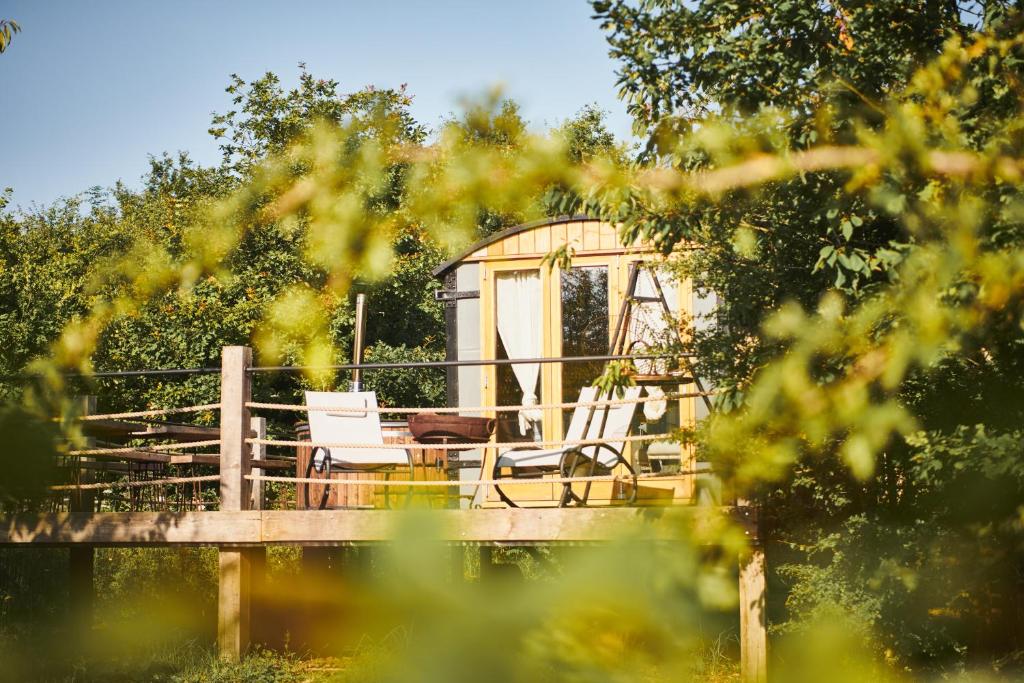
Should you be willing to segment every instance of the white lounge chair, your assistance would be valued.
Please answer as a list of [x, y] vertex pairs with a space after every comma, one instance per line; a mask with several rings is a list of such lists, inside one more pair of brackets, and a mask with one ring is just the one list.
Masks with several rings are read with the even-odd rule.
[[[341, 443], [379, 445], [384, 445], [375, 392], [318, 392], [306, 391], [306, 406], [322, 408], [336, 408], [340, 410], [311, 410], [308, 414], [310, 440], [314, 443]], [[406, 464], [412, 477], [414, 469], [412, 455], [407, 449], [394, 448], [313, 447], [306, 473], [308, 479], [314, 471], [325, 476], [325, 485], [332, 472], [374, 471]], [[319, 507], [325, 507], [329, 494], [329, 484], [326, 484]], [[309, 496], [307, 483], [307, 504]]]
[[[496, 459], [492, 474], [495, 479], [501, 478], [503, 468], [511, 469], [513, 477], [540, 476], [553, 470], [565, 477], [572, 476], [580, 465], [588, 466], [588, 475], [610, 472], [617, 464], [623, 464], [634, 477], [635, 473], [630, 463], [622, 456], [625, 437], [628, 433], [642, 387], [627, 387], [622, 398], [631, 402], [604, 406], [576, 406], [565, 436], [565, 442], [601, 439], [601, 444], [579, 446], [570, 443], [560, 448], [541, 450], [527, 447], [512, 449], [500, 453]], [[590, 488], [587, 484], [583, 498], [573, 493], [571, 484], [565, 484], [560, 506], [564, 506], [572, 499], [584, 505]], [[583, 387], [577, 403], [591, 403], [599, 399], [596, 387]], [[515, 503], [496, 485], [497, 494], [506, 504], [515, 507]]]

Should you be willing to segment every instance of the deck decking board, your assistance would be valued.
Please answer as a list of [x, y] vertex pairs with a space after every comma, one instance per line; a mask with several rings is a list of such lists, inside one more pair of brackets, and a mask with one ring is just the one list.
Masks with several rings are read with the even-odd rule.
[[[410, 514], [392, 510], [281, 510], [267, 511], [56, 513], [0, 518], [0, 546], [25, 545], [171, 546], [176, 545], [250, 546], [265, 545], [340, 545], [393, 540]], [[418, 520], [433, 522], [439, 540], [451, 542], [490, 543], [534, 543], [583, 542], [612, 540], [631, 530], [654, 540], [672, 540], [685, 525], [698, 525], [726, 508], [665, 507], [661, 508], [480, 509], [464, 510], [452, 509], [418, 510], [411, 514]]]

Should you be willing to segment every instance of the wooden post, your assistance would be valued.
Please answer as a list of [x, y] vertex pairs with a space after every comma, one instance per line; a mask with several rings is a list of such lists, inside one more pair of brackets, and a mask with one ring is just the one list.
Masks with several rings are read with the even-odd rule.
[[494, 580], [495, 576], [494, 549], [491, 545], [480, 545], [478, 548], [479, 564], [479, 581], [483, 583]]
[[758, 522], [755, 509], [741, 504], [739, 508], [742, 521], [746, 527], [751, 542], [749, 555], [741, 557], [739, 565], [740, 649], [740, 671], [742, 683], [764, 683], [767, 679], [767, 636], [765, 606], [766, 588], [766, 567], [764, 550], [758, 530]]
[[91, 545], [73, 544], [69, 550], [69, 587], [70, 607], [72, 615], [72, 627], [77, 637], [84, 640], [91, 630], [93, 616], [94, 596], [94, 549]]
[[[77, 636], [84, 638], [91, 629], [93, 615], [94, 593], [94, 568], [95, 556], [93, 546], [74, 544], [69, 547], [69, 600], [72, 616], [73, 627]], [[86, 512], [91, 513], [95, 511], [95, 496], [93, 492], [77, 490], [70, 493], [69, 508], [71, 512]], [[80, 408], [82, 416], [96, 413], [97, 402], [96, 396], [85, 396], [80, 398]], [[84, 484], [92, 481], [91, 469], [79, 472], [79, 481]], [[86, 439], [86, 447], [95, 446], [95, 439]], [[92, 458], [83, 457], [84, 462]]]
[[[266, 481], [251, 482], [251, 510], [263, 510], [265, 505], [265, 497]], [[266, 423], [266, 417], [251, 417], [250, 422], [251, 431], [259, 439], [265, 439], [267, 434]], [[251, 450], [252, 460], [262, 461], [266, 459], [267, 449], [264, 444], [253, 444]], [[264, 471], [260, 468], [254, 467], [250, 469], [254, 475], [263, 475]]]
[[228, 511], [234, 511], [248, 509], [251, 493], [251, 482], [244, 478], [251, 473], [251, 450], [246, 441], [250, 427], [250, 413], [245, 404], [251, 400], [251, 384], [248, 369], [251, 364], [251, 349], [247, 347], [233, 346], [223, 348], [221, 381], [220, 480], [220, 509]]
[[[265, 546], [248, 549], [251, 554], [250, 565], [252, 595], [250, 608], [251, 620], [250, 637], [253, 642], [266, 643], [272, 634], [268, 631], [271, 624], [267, 623], [264, 597], [266, 593], [266, 568], [267, 550]], [[253, 481], [251, 487], [251, 510], [264, 510], [266, 502], [265, 497], [266, 482]], [[250, 422], [251, 431], [259, 440], [267, 437], [266, 417], [251, 417]], [[253, 462], [265, 460], [267, 455], [267, 447], [263, 444], [252, 444], [251, 453]], [[264, 469], [253, 466], [251, 470], [254, 475], [263, 475]]]
[[[234, 346], [223, 348], [221, 381], [220, 480], [220, 510], [225, 511], [239, 511], [249, 509], [251, 502], [251, 484], [245, 477], [251, 473], [251, 450], [246, 440], [250, 430], [250, 415], [246, 403], [251, 400], [251, 385], [248, 369], [251, 365], [251, 348]], [[248, 549], [221, 549], [219, 553], [218, 642], [220, 658], [231, 661], [238, 661], [248, 648], [250, 632], [250, 606], [252, 582], [252, 551]]]

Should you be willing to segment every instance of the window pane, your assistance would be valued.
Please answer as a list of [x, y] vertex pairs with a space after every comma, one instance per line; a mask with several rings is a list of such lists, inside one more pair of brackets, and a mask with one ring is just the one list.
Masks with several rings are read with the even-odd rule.
[[[561, 273], [562, 355], [566, 357], [579, 356], [602, 355], [607, 353], [609, 344], [608, 287], [608, 267], [575, 267]], [[602, 371], [604, 363], [600, 361], [582, 363], [564, 363], [562, 369], [562, 397], [565, 402], [577, 400], [581, 389], [591, 384]], [[573, 410], [567, 408], [563, 413], [563, 435], [568, 426]]]

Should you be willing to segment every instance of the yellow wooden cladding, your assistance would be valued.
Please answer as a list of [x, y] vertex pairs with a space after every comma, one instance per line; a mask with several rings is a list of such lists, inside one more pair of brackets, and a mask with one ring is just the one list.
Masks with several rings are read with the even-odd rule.
[[[609, 335], [614, 334], [620, 306], [627, 287], [630, 265], [639, 260], [658, 258], [649, 247], [622, 247], [615, 225], [594, 220], [576, 220], [542, 225], [516, 232], [494, 242], [466, 257], [461, 262], [480, 262], [480, 322], [483, 359], [495, 359], [497, 345], [495, 280], [498, 273], [522, 270], [537, 270], [541, 281], [542, 352], [545, 357], [561, 357], [561, 270], [541, 262], [550, 251], [567, 244], [573, 249], [572, 266], [605, 266], [609, 274]], [[664, 505], [691, 501], [695, 491], [694, 473], [696, 463], [692, 446], [680, 446], [680, 474], [641, 481], [636, 492], [636, 505]], [[536, 485], [515, 487], [507, 492], [522, 506], [550, 506], [560, 498], [562, 486], [539, 481]], [[540, 403], [549, 404], [572, 401], [578, 397], [562, 395], [562, 368], [559, 363], [541, 364]], [[623, 505], [629, 498], [628, 484], [604, 482], [593, 484], [590, 495], [591, 505]], [[543, 422], [543, 439], [557, 442], [563, 435], [563, 413], [557, 409], [546, 409]], [[493, 365], [480, 369], [484, 405], [497, 405], [497, 371]], [[679, 400], [680, 427], [693, 427], [696, 422], [696, 398]], [[687, 320], [692, 313], [692, 287], [689, 281], [678, 283], [679, 311]], [[493, 449], [486, 449], [482, 477], [490, 477], [496, 455]], [[489, 488], [484, 506], [503, 506], [495, 491]], [[693, 385], [672, 385], [664, 387], [667, 391], [684, 391]], [[627, 475], [625, 468], [620, 467], [616, 474]], [[626, 458], [634, 459], [627, 448]]]
[[487, 244], [461, 259], [461, 263], [500, 261], [512, 259], [530, 259], [543, 256], [567, 244], [576, 256], [601, 255], [612, 255], [628, 253], [649, 253], [655, 251], [651, 245], [639, 242], [624, 248], [620, 243], [617, 227], [609, 223], [592, 220], [575, 220], [542, 225], [517, 231]]

